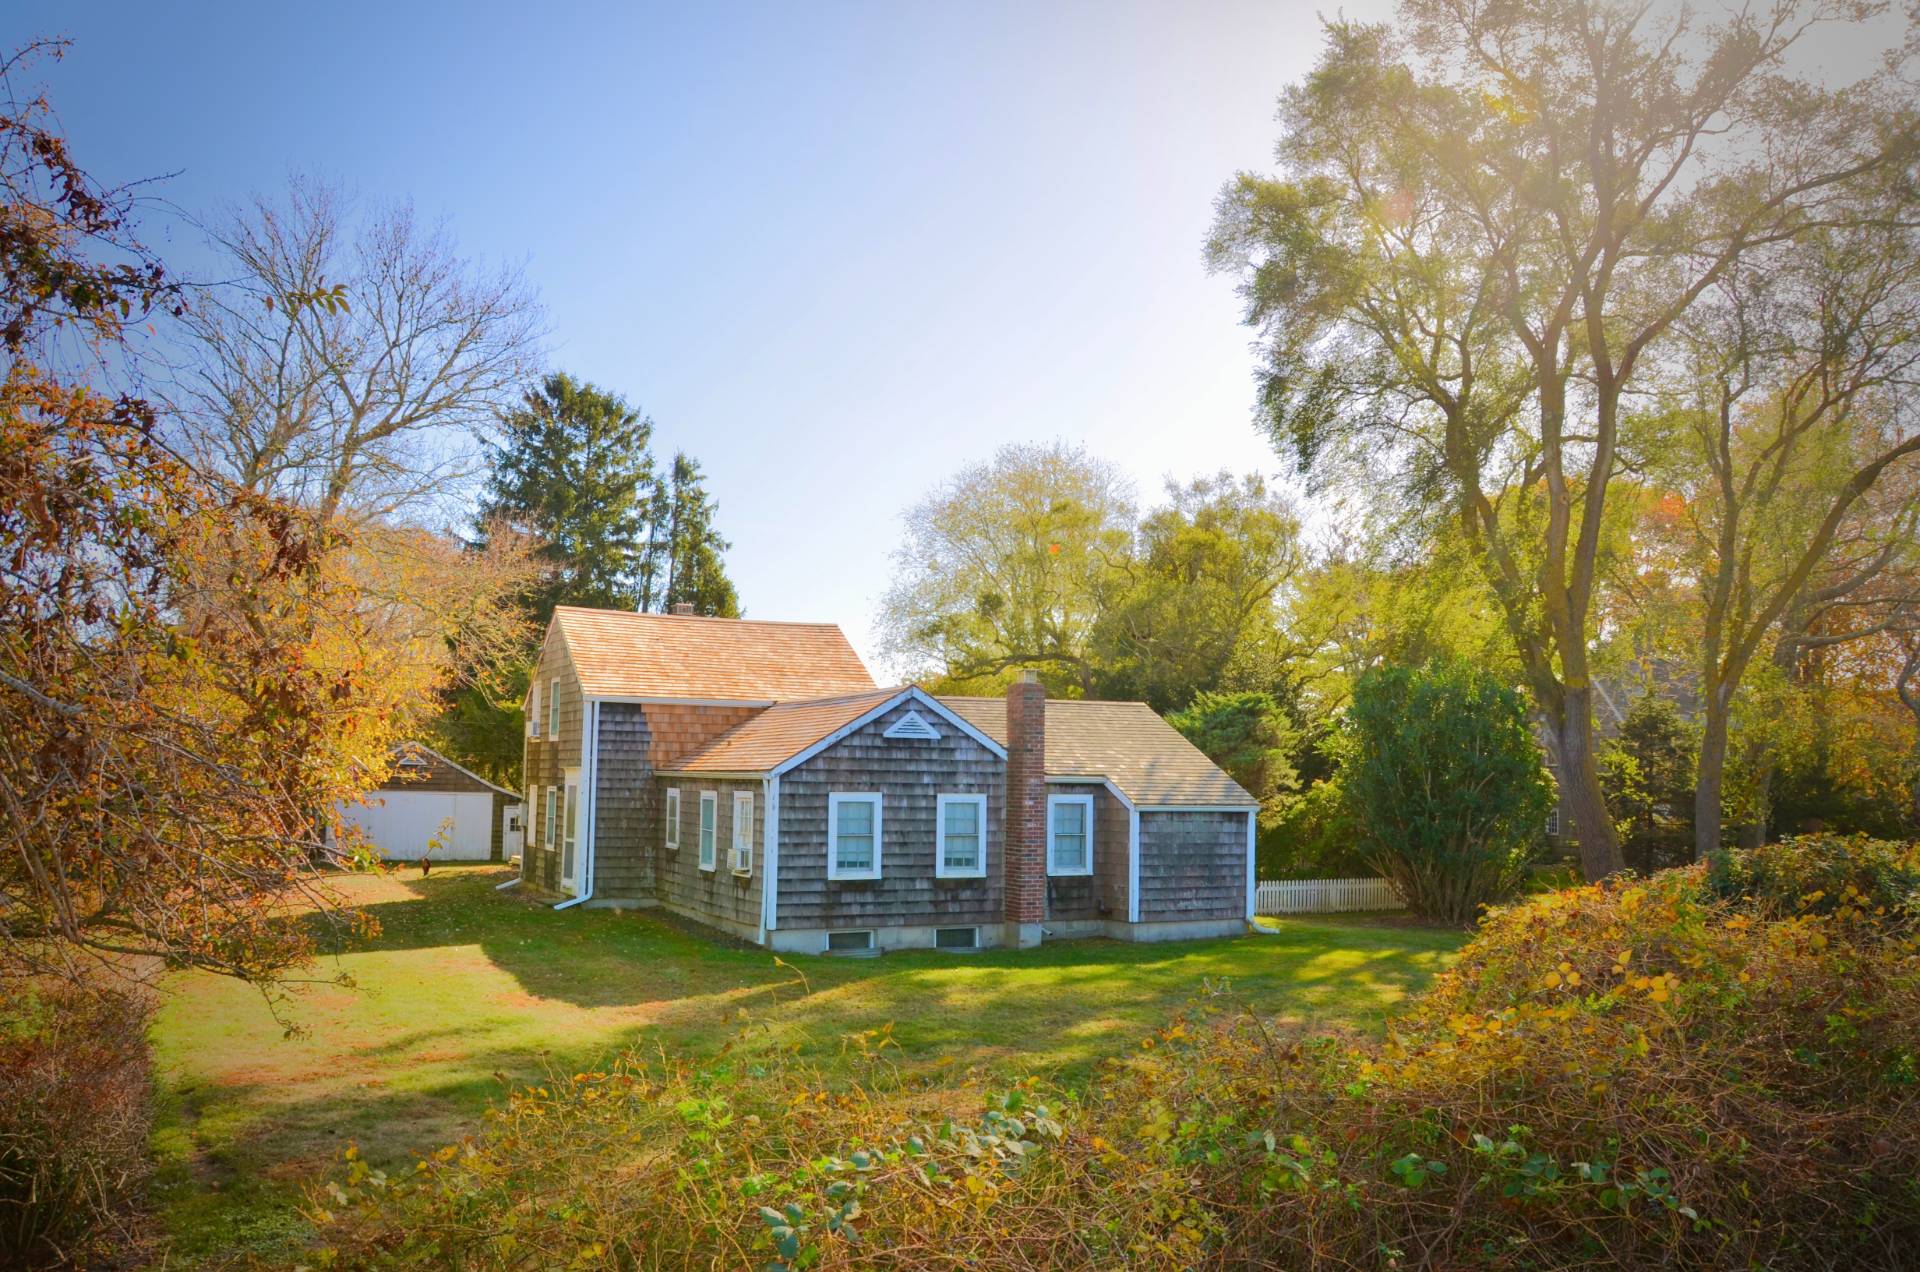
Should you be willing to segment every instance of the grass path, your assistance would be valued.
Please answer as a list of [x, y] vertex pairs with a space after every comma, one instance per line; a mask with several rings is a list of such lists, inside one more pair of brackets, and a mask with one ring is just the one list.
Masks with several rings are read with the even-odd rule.
[[1457, 933], [1360, 921], [1286, 920], [1269, 935], [1162, 945], [1067, 941], [1024, 952], [898, 953], [861, 961], [793, 956], [784, 967], [766, 951], [718, 942], [654, 912], [560, 912], [491, 886], [509, 876], [497, 866], [346, 880], [345, 893], [380, 921], [380, 933], [327, 963], [353, 977], [356, 989], [323, 987], [301, 997], [292, 1012], [305, 1034], [289, 1039], [254, 990], [208, 976], [181, 979], [154, 1028], [161, 1094], [156, 1199], [178, 1255], [190, 1260], [282, 1252], [303, 1235], [293, 1198], [352, 1141], [375, 1162], [393, 1163], [470, 1131], [504, 1083], [587, 1068], [629, 1044], [709, 1057], [747, 1030], [748, 1045], [788, 1048], [833, 1070], [851, 1033], [891, 1025], [901, 1066], [1043, 1071], [1073, 1082], [1174, 1015], [1207, 981], [1224, 982], [1258, 1012], [1317, 1025], [1371, 1027], [1443, 964], [1462, 939]]

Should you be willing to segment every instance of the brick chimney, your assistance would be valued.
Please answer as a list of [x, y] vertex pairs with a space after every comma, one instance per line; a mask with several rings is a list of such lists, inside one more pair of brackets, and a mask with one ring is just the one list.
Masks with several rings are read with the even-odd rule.
[[1035, 672], [1025, 671], [1006, 693], [1007, 749], [1004, 808], [1003, 893], [1007, 943], [1025, 947], [1039, 944], [1046, 908], [1046, 794], [1044, 761], [1046, 693]]
[[695, 608], [692, 603], [681, 602], [673, 604], [671, 612], [673, 616], [694, 616]]

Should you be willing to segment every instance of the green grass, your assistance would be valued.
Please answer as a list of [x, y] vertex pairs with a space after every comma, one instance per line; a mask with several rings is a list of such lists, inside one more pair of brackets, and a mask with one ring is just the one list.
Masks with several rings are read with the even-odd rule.
[[584, 1069], [631, 1044], [696, 1058], [713, 1055], [746, 1030], [750, 1046], [785, 1046], [833, 1072], [848, 1034], [890, 1025], [902, 1067], [1044, 1072], [1071, 1083], [1165, 1022], [1208, 981], [1223, 982], [1257, 1012], [1318, 1027], [1371, 1027], [1450, 958], [1462, 934], [1366, 920], [1287, 920], [1263, 935], [1157, 946], [1091, 941], [1050, 943], [1036, 950], [955, 954], [926, 951], [855, 960], [791, 956], [784, 967], [769, 952], [712, 939], [655, 912], [553, 911], [533, 899], [491, 888], [508, 876], [497, 866], [345, 880], [345, 893], [379, 920], [381, 933], [324, 964], [352, 977], [356, 988], [320, 987], [299, 998], [290, 1015], [305, 1032], [289, 1039], [255, 990], [200, 975], [178, 981], [154, 1028], [161, 1087], [157, 1200], [177, 1261], [286, 1252], [305, 1232], [292, 1207], [301, 1189], [353, 1142], [376, 1163], [392, 1164], [472, 1130], [504, 1082]]

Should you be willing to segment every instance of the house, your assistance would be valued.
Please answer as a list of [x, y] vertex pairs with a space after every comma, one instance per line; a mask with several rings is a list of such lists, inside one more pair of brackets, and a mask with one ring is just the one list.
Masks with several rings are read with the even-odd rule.
[[528, 697], [524, 768], [530, 817], [521, 878], [578, 905], [658, 906], [774, 950], [810, 952], [1037, 945], [1042, 939], [1097, 935], [1152, 941], [1243, 932], [1251, 911], [1255, 800], [1143, 703], [1049, 701], [1036, 678], [1022, 679], [1002, 698], [936, 697], [914, 687], [878, 687], [837, 626], [559, 608], [549, 626]]
[[522, 796], [489, 782], [420, 743], [410, 742], [397, 746], [390, 774], [364, 802], [341, 807], [342, 820], [356, 827], [389, 860], [418, 860], [427, 854], [429, 842], [439, 836], [440, 846], [431, 853], [434, 861], [503, 861], [521, 850]]

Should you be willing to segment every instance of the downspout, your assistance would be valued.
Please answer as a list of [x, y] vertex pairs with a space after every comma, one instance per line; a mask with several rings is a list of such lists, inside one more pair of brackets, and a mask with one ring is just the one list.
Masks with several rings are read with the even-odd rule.
[[779, 777], [776, 773], [763, 780], [765, 799], [765, 844], [763, 854], [763, 897], [760, 942], [763, 946], [767, 943], [767, 933], [777, 929], [778, 874], [779, 858]]
[[1127, 922], [1136, 925], [1140, 920], [1139, 880], [1140, 870], [1140, 814], [1137, 806], [1109, 779], [1103, 785], [1127, 811], [1129, 820], [1128, 855], [1128, 891]]
[[583, 747], [581, 809], [583, 852], [581, 864], [583, 887], [579, 894], [552, 907], [556, 911], [564, 910], [591, 900], [594, 892], [595, 854], [594, 814], [597, 783], [597, 763], [600, 705], [598, 698], [585, 700], [586, 719], [583, 723]]
[[1256, 860], [1257, 832], [1257, 809], [1248, 810], [1247, 832], [1246, 895], [1246, 920], [1250, 925], [1256, 917], [1257, 899]]

